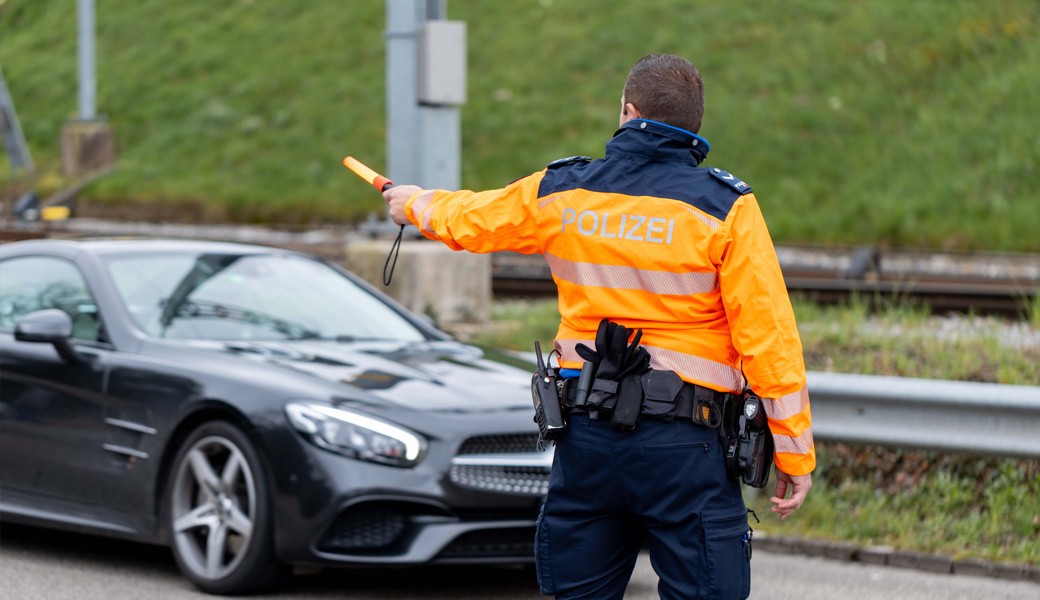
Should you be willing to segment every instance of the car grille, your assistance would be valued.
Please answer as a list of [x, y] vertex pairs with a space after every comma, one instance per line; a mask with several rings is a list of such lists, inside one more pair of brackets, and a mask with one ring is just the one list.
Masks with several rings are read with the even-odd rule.
[[462, 487], [507, 494], [531, 496], [542, 496], [547, 493], [553, 453], [551, 449], [544, 452], [538, 452], [536, 448], [537, 434], [518, 433], [514, 434], [485, 435], [469, 438], [461, 445], [458, 454], [453, 458], [450, 473], [451, 482]]
[[521, 527], [517, 528], [482, 530], [468, 532], [458, 537], [442, 550], [437, 559], [445, 560], [456, 559], [489, 558], [533, 558], [535, 533], [534, 527]]
[[408, 523], [408, 518], [405, 512], [393, 506], [382, 506], [360, 505], [346, 509], [336, 518], [326, 531], [319, 545], [319, 549], [332, 552], [355, 551], [370, 551], [384, 549], [393, 545], [404, 533]]
[[518, 433], [513, 434], [484, 435], [468, 438], [460, 447], [457, 455], [480, 454], [515, 453], [536, 452], [538, 433]]

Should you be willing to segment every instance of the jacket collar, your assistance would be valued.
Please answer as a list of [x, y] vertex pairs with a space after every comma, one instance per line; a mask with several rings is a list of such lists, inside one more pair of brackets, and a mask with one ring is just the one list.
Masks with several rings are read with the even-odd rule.
[[662, 123], [645, 119], [632, 119], [620, 127], [606, 146], [606, 154], [619, 153], [629, 153], [652, 157], [658, 157], [676, 160], [693, 160], [697, 165], [704, 160], [710, 150], [710, 144], [703, 138], [686, 130]]

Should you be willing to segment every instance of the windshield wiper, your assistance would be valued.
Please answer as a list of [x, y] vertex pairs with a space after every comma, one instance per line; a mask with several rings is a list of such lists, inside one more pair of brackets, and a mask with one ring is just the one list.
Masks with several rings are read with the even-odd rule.
[[319, 332], [309, 329], [303, 325], [253, 310], [220, 303], [200, 300], [185, 300], [180, 303], [177, 309], [171, 316], [171, 321], [176, 319], [211, 318], [228, 320], [250, 324], [274, 331], [284, 335], [286, 340], [323, 339]]
[[311, 341], [332, 341], [345, 344], [361, 342], [396, 342], [405, 341], [398, 338], [374, 337], [347, 335], [347, 334], [332, 336], [321, 336], [314, 332], [308, 332], [299, 336], [288, 338], [292, 341]]

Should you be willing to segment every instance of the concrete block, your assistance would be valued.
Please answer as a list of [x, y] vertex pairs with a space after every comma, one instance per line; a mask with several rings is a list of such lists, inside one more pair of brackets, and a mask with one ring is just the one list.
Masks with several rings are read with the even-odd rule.
[[824, 541], [809, 539], [802, 539], [797, 543], [797, 547], [801, 553], [810, 556], [825, 556], [826, 550], [829, 543]]
[[487, 323], [490, 318], [491, 290], [491, 255], [455, 252], [438, 242], [426, 241], [403, 241], [391, 285], [385, 288], [382, 282], [384, 266], [392, 245], [392, 240], [364, 240], [350, 243], [346, 248], [346, 267], [414, 312], [427, 315], [440, 325], [454, 323]]
[[884, 565], [888, 564], [889, 558], [895, 551], [893, 547], [889, 546], [868, 546], [860, 549], [858, 556], [860, 561], [867, 564]]
[[783, 552], [790, 554], [800, 554], [804, 553], [802, 545], [802, 538], [791, 536], [776, 536], [780, 539], [778, 541]]
[[62, 170], [66, 176], [77, 176], [107, 168], [113, 165], [116, 156], [114, 134], [112, 128], [107, 122], [97, 121], [68, 122], [62, 129], [61, 142]]
[[827, 559], [849, 561], [856, 560], [860, 549], [856, 544], [845, 542], [827, 542], [824, 549], [824, 555]]
[[1026, 578], [1026, 565], [1013, 563], [995, 563], [992, 565], [991, 576], [993, 577], [1012, 580], [1022, 580]]
[[781, 536], [770, 535], [766, 532], [760, 531], [755, 531], [753, 539], [753, 549], [768, 552], [780, 553], [785, 551]]
[[954, 561], [953, 566], [953, 572], [958, 575], [976, 576], [985, 577], [991, 574], [992, 563], [986, 561], [975, 559], [963, 559]]
[[893, 566], [907, 568], [916, 568], [920, 558], [927, 555], [914, 552], [904, 551], [896, 551], [889, 556], [888, 563], [889, 566]]
[[939, 573], [952, 573], [953, 567], [953, 560], [951, 556], [935, 555], [923, 555], [918, 558], [917, 567], [920, 570]]

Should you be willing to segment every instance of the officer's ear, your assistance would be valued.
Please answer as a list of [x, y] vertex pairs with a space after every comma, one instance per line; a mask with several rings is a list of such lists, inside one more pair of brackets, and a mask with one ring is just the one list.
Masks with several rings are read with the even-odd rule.
[[623, 125], [630, 120], [635, 119], [642, 118], [638, 109], [631, 103], [624, 102], [624, 96], [622, 99], [622, 109], [619, 121], [619, 126]]

